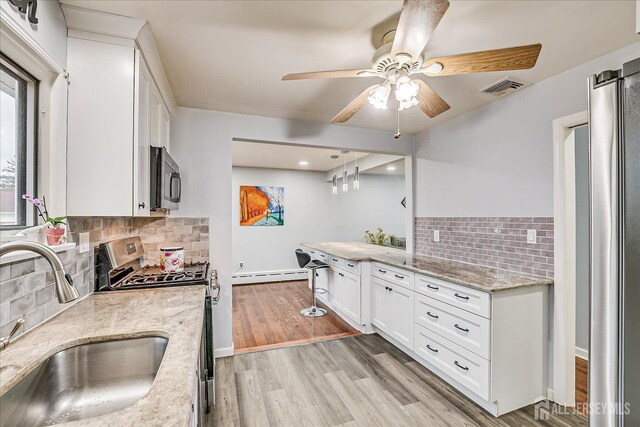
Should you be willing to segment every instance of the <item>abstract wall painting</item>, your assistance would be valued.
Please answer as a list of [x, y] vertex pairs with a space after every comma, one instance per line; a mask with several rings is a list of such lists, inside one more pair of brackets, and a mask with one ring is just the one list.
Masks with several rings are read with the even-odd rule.
[[266, 186], [240, 186], [240, 226], [280, 226], [284, 225], [284, 187]]

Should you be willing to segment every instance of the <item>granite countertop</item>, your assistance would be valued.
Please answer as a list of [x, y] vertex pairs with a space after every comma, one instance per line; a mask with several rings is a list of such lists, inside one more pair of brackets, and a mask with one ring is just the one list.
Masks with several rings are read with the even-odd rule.
[[484, 291], [493, 292], [527, 286], [549, 285], [553, 284], [553, 280], [548, 278], [531, 276], [505, 270], [443, 259], [407, 253], [403, 250], [390, 247], [373, 245], [360, 242], [321, 242], [317, 243], [302, 243], [302, 245], [331, 255], [353, 261], [375, 261], [400, 268]]
[[135, 338], [147, 336], [162, 336], [168, 338], [168, 345], [153, 384], [147, 395], [134, 404], [121, 410], [97, 417], [64, 424], [70, 426], [111, 426], [134, 425], [157, 426], [185, 426], [189, 423], [194, 384], [200, 347], [203, 322], [205, 290], [204, 285], [99, 293], [94, 293], [15, 340], [0, 355], [0, 396], [51, 355], [74, 345], [118, 339]]

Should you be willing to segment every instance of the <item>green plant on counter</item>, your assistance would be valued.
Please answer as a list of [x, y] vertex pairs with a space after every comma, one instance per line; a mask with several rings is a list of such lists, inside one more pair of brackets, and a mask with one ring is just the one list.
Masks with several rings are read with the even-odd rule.
[[366, 241], [370, 244], [381, 245], [385, 245], [387, 241], [388, 241], [396, 236], [389, 234], [385, 234], [382, 228], [378, 227], [376, 232], [374, 234], [368, 230], [365, 231], [365, 237]]

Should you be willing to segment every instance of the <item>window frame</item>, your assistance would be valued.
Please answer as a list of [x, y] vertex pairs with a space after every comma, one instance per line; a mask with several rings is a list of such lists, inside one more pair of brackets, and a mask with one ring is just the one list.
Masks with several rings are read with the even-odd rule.
[[[26, 116], [24, 121], [19, 122], [24, 136], [25, 144], [18, 142], [16, 149], [16, 164], [19, 171], [21, 168], [27, 172], [16, 177], [16, 195], [17, 217], [16, 224], [6, 225], [0, 224], [0, 231], [22, 230], [37, 225], [37, 211], [35, 206], [29, 208], [27, 201], [22, 199], [21, 195], [30, 192], [35, 196], [38, 189], [38, 163], [39, 119], [38, 114], [40, 81], [34, 76], [0, 50], [0, 60], [3, 71], [19, 81], [25, 81], [25, 90], [21, 101], [26, 107], [19, 114]], [[30, 89], [28, 83], [32, 84]]]

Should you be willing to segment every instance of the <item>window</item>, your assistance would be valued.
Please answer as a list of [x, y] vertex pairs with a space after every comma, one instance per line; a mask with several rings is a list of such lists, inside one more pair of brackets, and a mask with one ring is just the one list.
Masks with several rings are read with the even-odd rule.
[[16, 64], [0, 52], [0, 228], [5, 229], [20, 228], [30, 226], [35, 223], [35, 211], [21, 198], [24, 193], [34, 194], [36, 189], [36, 148], [37, 122], [36, 118], [38, 81]]

